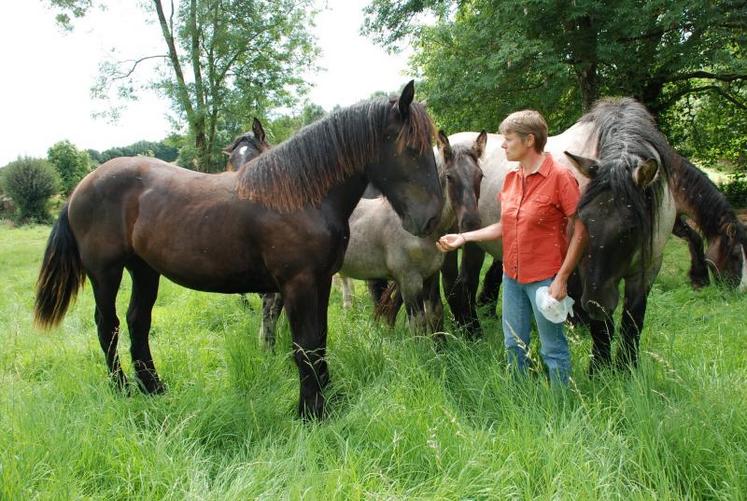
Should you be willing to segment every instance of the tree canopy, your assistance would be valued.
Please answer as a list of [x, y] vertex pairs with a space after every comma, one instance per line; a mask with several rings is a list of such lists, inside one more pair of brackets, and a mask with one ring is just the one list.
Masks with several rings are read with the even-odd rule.
[[[708, 108], [733, 116], [747, 112], [747, 63], [744, 57], [747, 38], [747, 2], [735, 0], [615, 0], [610, 2], [538, 0], [527, 1], [511, 0], [373, 0], [367, 8], [367, 19], [362, 30], [390, 49], [410, 38], [416, 48], [413, 64], [424, 82], [421, 88], [438, 122], [450, 130], [495, 128], [510, 111], [529, 107], [543, 111], [555, 132], [571, 124], [602, 95], [627, 95], [639, 99], [659, 118], [661, 127], [668, 132], [686, 116], [706, 117]], [[717, 133], [707, 138], [713, 144], [743, 139], [747, 133], [741, 121], [725, 137]]]
[[[122, 97], [134, 92], [131, 77], [146, 61], [156, 60], [166, 64], [162, 77], [154, 77], [149, 84], [169, 97], [180, 121], [187, 124], [189, 137], [194, 149], [194, 168], [207, 171], [220, 169], [224, 165], [220, 150], [252, 116], [262, 116], [273, 107], [293, 105], [308, 88], [301, 74], [312, 67], [318, 51], [309, 30], [316, 14], [313, 0], [181, 0], [175, 8], [173, 1], [166, 10], [161, 0], [143, 1], [144, 19], [158, 22], [164, 44], [164, 52], [160, 54], [145, 54], [127, 61], [106, 61], [102, 66], [101, 78], [95, 88], [96, 95], [103, 96], [114, 91]], [[82, 16], [96, 4], [97, 0], [46, 0], [61, 13], [56, 17], [63, 27], [71, 28], [73, 18]]]

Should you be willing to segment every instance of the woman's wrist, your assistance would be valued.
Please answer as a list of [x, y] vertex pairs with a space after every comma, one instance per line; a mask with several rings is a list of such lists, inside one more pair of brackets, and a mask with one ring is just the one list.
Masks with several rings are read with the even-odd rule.
[[459, 236], [461, 236], [463, 240], [464, 243], [467, 243], [468, 241], [466, 235], [463, 233], [459, 233]]

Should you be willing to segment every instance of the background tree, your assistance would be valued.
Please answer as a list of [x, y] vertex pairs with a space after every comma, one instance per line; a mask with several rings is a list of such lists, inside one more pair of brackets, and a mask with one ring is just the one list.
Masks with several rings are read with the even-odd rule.
[[[458, 0], [374, 0], [367, 8], [367, 19], [362, 30], [390, 49], [409, 37], [417, 47], [413, 64], [424, 81], [421, 87], [438, 122], [450, 130], [496, 128], [506, 114], [521, 107], [537, 108], [547, 116], [554, 132], [569, 126], [601, 95], [629, 95], [641, 100], [658, 118], [666, 133], [681, 115], [668, 113], [674, 106], [687, 107], [701, 98], [729, 115], [742, 114], [747, 110], [743, 90], [747, 75], [744, 53], [747, 37], [747, 1], [727, 0], [632, 0], [559, 2], [555, 0]], [[729, 142], [746, 134], [747, 129], [739, 128], [724, 136], [709, 136], [709, 142]], [[424, 22], [424, 15], [430, 16], [430, 22]]]
[[[173, 1], [166, 11], [161, 0], [153, 0], [144, 5], [148, 19], [157, 21], [161, 31], [165, 50], [163, 54], [144, 55], [128, 61], [108, 61], [103, 64], [100, 79], [94, 90], [96, 96], [107, 96], [114, 90], [120, 97], [136, 93], [131, 77], [141, 64], [154, 60], [165, 62], [167, 66], [163, 78], [152, 80], [149, 84], [170, 98], [179, 121], [187, 124], [189, 141], [194, 152], [192, 167], [206, 171], [223, 169], [223, 160], [220, 149], [239, 132], [240, 124], [249, 122], [252, 116], [264, 116], [268, 110], [280, 106], [291, 106], [304, 94], [307, 86], [300, 74], [312, 67], [318, 51], [309, 31], [316, 13], [313, 0], [182, 0], [175, 9]], [[61, 12], [57, 19], [65, 27], [70, 28], [72, 18], [84, 15], [94, 5], [94, 0], [46, 0]]]
[[34, 222], [47, 223], [52, 219], [47, 208], [50, 197], [58, 193], [59, 181], [59, 176], [50, 163], [43, 159], [35, 159], [27, 157], [22, 157], [3, 168], [3, 190], [13, 201], [17, 208], [16, 221], [20, 223]]
[[323, 117], [327, 114], [323, 108], [319, 105], [307, 102], [299, 113], [281, 115], [269, 121], [266, 128], [271, 144], [278, 144], [286, 140], [292, 136], [303, 127], [312, 123]]
[[62, 192], [65, 196], [69, 196], [80, 180], [91, 170], [92, 164], [92, 160], [87, 152], [79, 150], [68, 140], [64, 140], [57, 143], [48, 149], [47, 158], [50, 164], [54, 167], [58, 174], [61, 181]]

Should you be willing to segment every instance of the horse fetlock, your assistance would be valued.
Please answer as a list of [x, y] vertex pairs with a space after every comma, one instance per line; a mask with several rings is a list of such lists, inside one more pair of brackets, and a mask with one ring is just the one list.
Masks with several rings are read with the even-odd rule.
[[161, 394], [166, 391], [166, 387], [161, 381], [155, 369], [152, 364], [142, 361], [134, 361], [134, 365], [136, 373], [136, 381], [141, 392], [150, 395]]

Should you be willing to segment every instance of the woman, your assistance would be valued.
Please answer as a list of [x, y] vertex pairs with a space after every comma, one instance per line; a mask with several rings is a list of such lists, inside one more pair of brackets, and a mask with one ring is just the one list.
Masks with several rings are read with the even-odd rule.
[[[535, 293], [539, 287], [548, 286], [550, 295], [559, 301], [566, 297], [568, 279], [579, 260], [586, 242], [587, 232], [581, 220], [575, 217], [576, 207], [580, 196], [577, 181], [569, 170], [556, 163], [552, 156], [544, 151], [548, 133], [545, 119], [537, 111], [525, 110], [510, 114], [501, 124], [500, 131], [504, 137], [503, 148], [509, 161], [518, 161], [518, 168], [507, 173], [500, 196], [501, 216], [500, 221], [475, 231], [445, 235], [436, 243], [443, 252], [452, 251], [468, 242], [502, 239], [503, 249], [503, 295], [502, 310], [504, 338], [509, 365], [522, 373], [526, 373], [530, 361], [527, 356], [532, 315], [537, 325], [541, 346], [540, 352], [547, 367], [553, 384], [567, 384], [571, 371], [570, 352], [562, 324], [552, 323], [541, 314], [536, 304]], [[569, 245], [567, 237], [569, 226], [572, 234]]]

